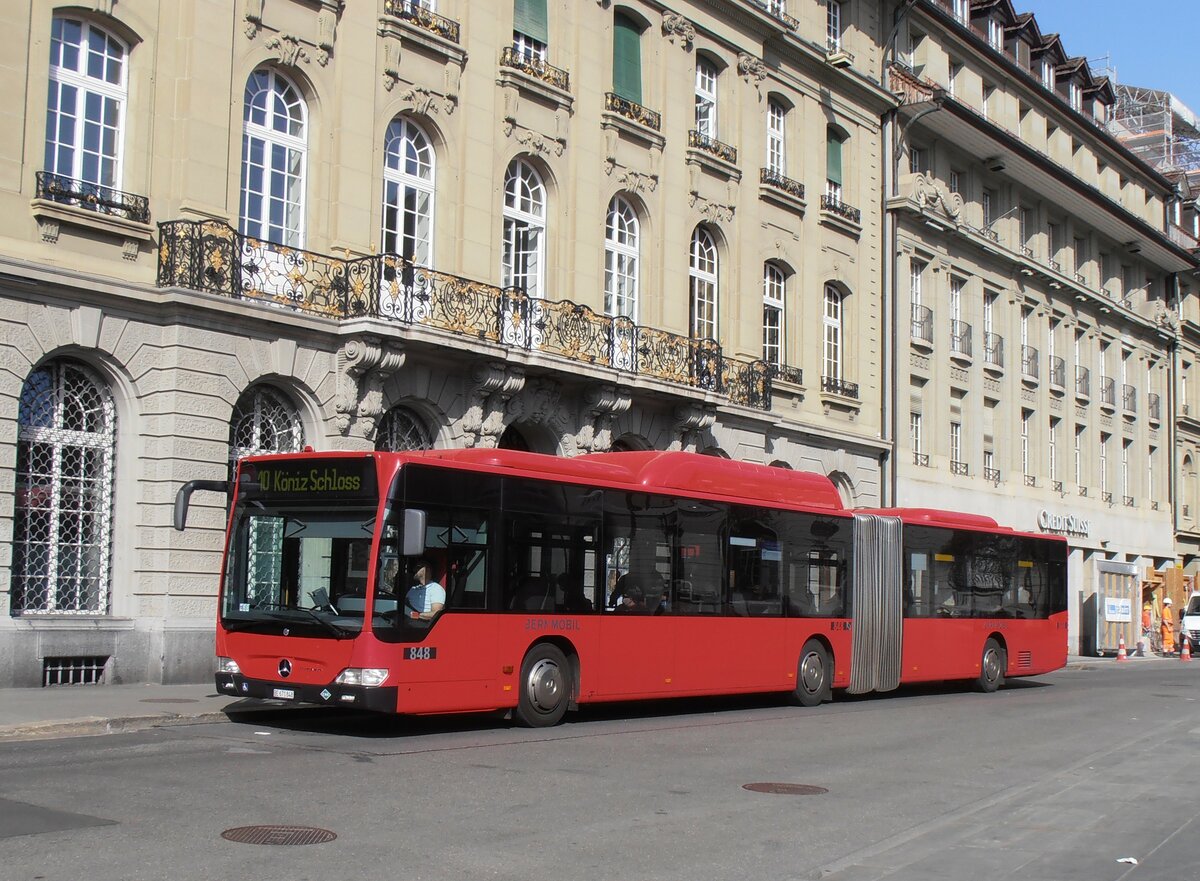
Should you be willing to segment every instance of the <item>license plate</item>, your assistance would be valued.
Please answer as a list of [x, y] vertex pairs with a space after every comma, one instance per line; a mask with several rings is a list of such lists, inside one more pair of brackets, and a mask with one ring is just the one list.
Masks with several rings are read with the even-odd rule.
[[279, 699], [285, 699], [290, 700], [295, 698], [295, 691], [292, 689], [278, 688], [273, 688], [273, 697]]

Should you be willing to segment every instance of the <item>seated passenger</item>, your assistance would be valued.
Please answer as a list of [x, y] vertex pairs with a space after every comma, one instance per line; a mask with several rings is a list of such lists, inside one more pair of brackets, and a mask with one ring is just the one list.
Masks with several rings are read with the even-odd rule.
[[619, 577], [613, 591], [608, 600], [608, 609], [618, 611], [634, 611], [645, 610], [645, 593], [638, 579], [629, 572]]
[[406, 595], [407, 616], [415, 620], [430, 620], [445, 607], [446, 593], [441, 584], [434, 579], [432, 569], [428, 560], [421, 559], [416, 561], [412, 585]]

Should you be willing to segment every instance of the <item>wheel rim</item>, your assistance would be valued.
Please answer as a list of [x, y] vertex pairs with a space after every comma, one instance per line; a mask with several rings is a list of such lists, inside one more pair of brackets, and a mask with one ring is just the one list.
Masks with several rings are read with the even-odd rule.
[[543, 658], [537, 661], [530, 670], [527, 681], [527, 692], [530, 703], [537, 712], [544, 714], [550, 714], [558, 708], [565, 692], [565, 684], [561, 668], [552, 660]]
[[1002, 671], [1000, 652], [994, 648], [990, 648], [985, 651], [983, 662], [983, 674], [988, 682], [994, 682], [998, 681]]
[[810, 694], [818, 692], [823, 685], [824, 677], [824, 668], [823, 659], [819, 652], [809, 652], [802, 660], [800, 667], [800, 682], [803, 689]]

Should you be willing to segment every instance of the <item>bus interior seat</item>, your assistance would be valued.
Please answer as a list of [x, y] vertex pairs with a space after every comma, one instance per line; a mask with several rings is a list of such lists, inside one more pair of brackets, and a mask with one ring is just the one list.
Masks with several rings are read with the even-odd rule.
[[554, 593], [552, 587], [539, 578], [530, 577], [523, 580], [516, 590], [510, 603], [510, 608], [515, 610], [536, 611], [554, 611]]

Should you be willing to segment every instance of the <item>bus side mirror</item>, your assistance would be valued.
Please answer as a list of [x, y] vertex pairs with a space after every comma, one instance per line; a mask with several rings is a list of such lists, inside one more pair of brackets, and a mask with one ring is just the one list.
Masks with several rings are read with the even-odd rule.
[[402, 555], [407, 556], [418, 556], [424, 553], [425, 549], [426, 523], [426, 511], [418, 509], [404, 509]]
[[228, 481], [198, 480], [193, 480], [182, 485], [177, 493], [174, 509], [174, 528], [179, 531], [185, 531], [187, 514], [191, 495], [195, 490], [217, 492], [228, 494]]

